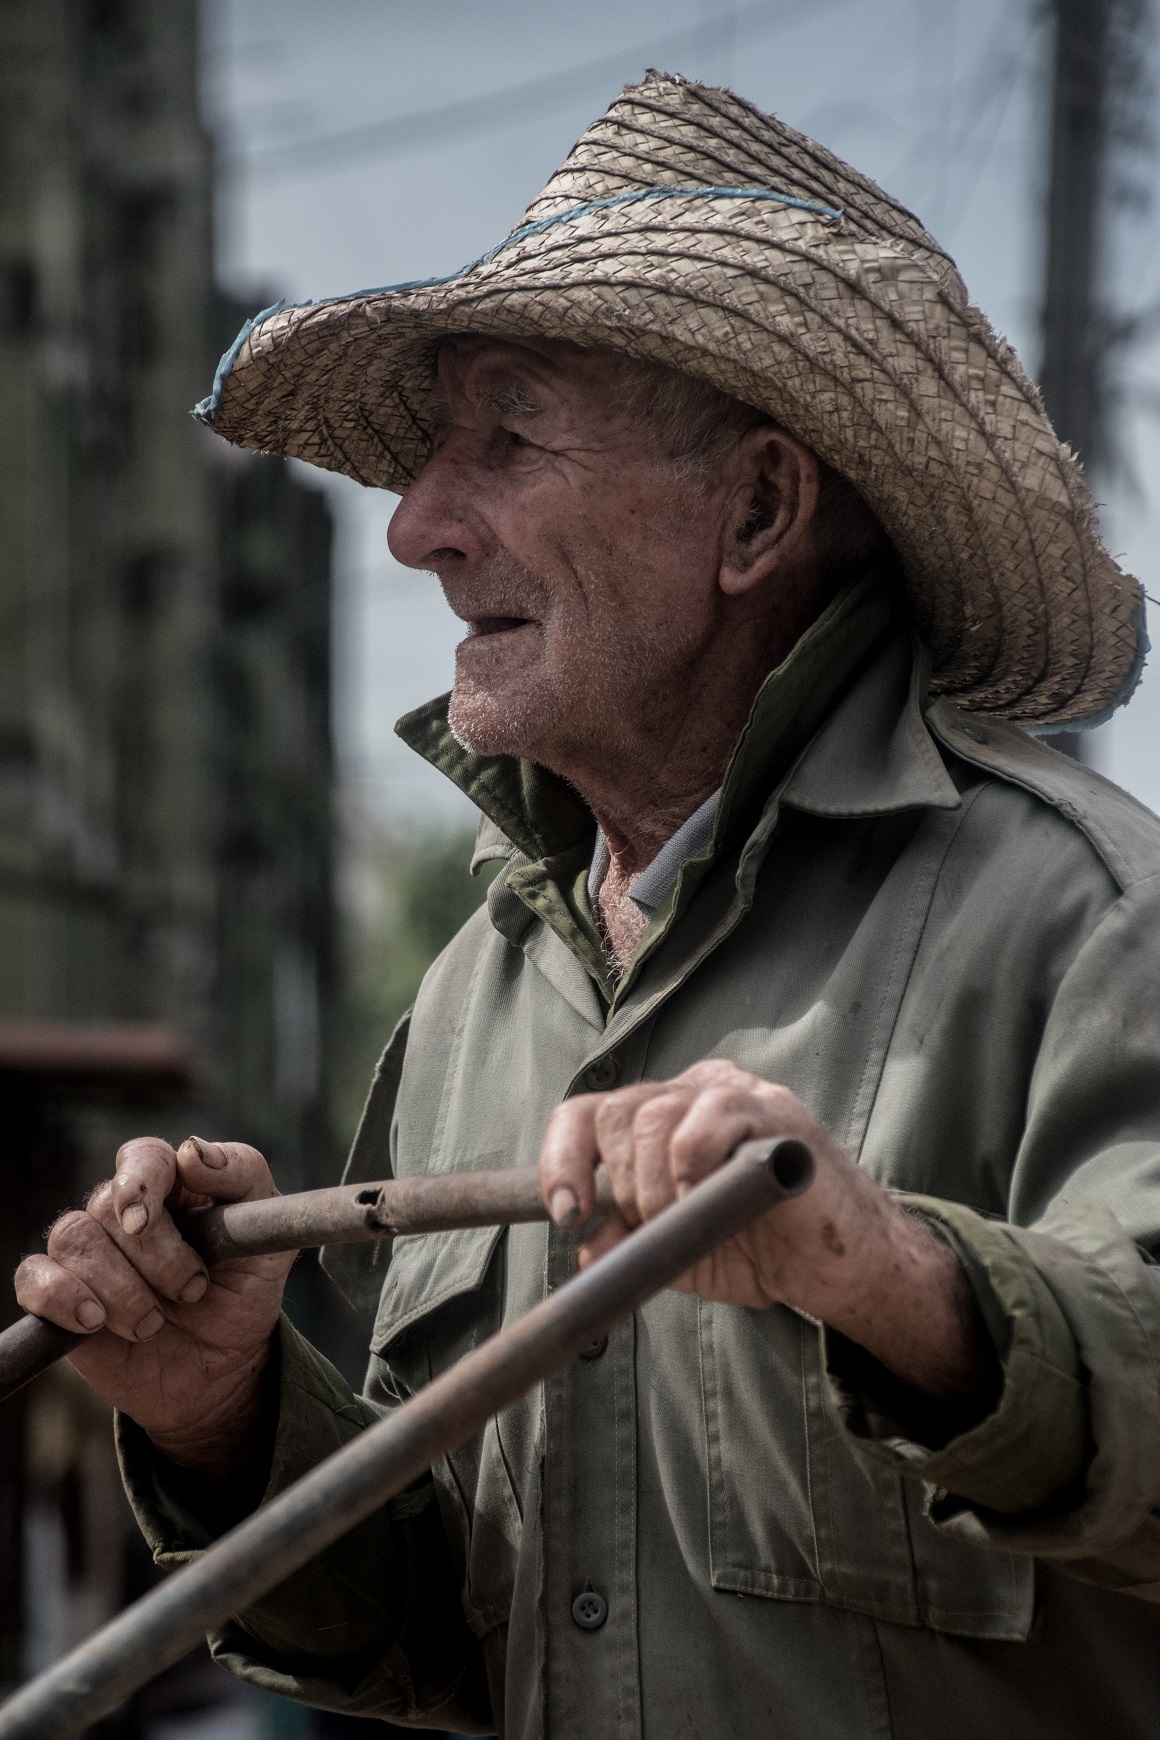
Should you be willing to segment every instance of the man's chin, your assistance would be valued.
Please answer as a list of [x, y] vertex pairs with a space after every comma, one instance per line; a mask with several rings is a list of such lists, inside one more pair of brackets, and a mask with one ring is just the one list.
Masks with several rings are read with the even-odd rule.
[[478, 755], [505, 755], [535, 759], [543, 723], [543, 712], [526, 693], [514, 696], [457, 681], [452, 692], [448, 721], [455, 740], [465, 749]]

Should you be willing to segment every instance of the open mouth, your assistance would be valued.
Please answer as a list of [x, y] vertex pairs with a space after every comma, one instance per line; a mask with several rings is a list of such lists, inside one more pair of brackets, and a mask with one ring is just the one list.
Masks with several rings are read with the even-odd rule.
[[503, 616], [488, 616], [469, 619], [468, 626], [468, 638], [472, 639], [506, 633], [528, 625], [529, 619]]

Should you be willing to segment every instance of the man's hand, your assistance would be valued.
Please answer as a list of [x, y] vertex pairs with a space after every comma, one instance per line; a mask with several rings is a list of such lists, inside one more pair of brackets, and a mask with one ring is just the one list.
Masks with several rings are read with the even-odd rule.
[[554, 1110], [539, 1161], [544, 1199], [557, 1224], [581, 1224], [594, 1213], [594, 1168], [605, 1165], [621, 1212], [605, 1221], [579, 1253], [582, 1268], [723, 1164], [737, 1145], [748, 1138], [796, 1137], [812, 1148], [817, 1168], [814, 1184], [803, 1196], [783, 1202], [701, 1261], [676, 1284], [708, 1300], [759, 1309], [783, 1302], [830, 1325], [864, 1348], [903, 1381], [932, 1397], [967, 1398], [993, 1390], [994, 1360], [971, 1288], [954, 1252], [924, 1221], [908, 1213], [846, 1157], [795, 1095], [724, 1061], [705, 1061], [670, 1080], [573, 1098]]
[[136, 1421], [169, 1459], [218, 1477], [240, 1470], [252, 1459], [262, 1416], [261, 1378], [294, 1252], [229, 1260], [208, 1269], [204, 1260], [182, 1240], [169, 1210], [268, 1197], [277, 1193], [266, 1160], [250, 1146], [188, 1139], [177, 1152], [159, 1138], [141, 1138], [128, 1142], [117, 1155], [115, 1176], [94, 1190], [86, 1210], [67, 1213], [49, 1231], [47, 1254], [27, 1257], [16, 1272], [16, 1293], [23, 1308], [68, 1329], [91, 1335], [69, 1358], [92, 1387]]

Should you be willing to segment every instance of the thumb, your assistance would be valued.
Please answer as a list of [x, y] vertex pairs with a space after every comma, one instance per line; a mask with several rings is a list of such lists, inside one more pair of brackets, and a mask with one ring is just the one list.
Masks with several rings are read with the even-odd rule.
[[231, 1142], [215, 1142], [193, 1136], [184, 1140], [176, 1154], [177, 1175], [182, 1185], [193, 1194], [219, 1202], [231, 1202], [264, 1198], [278, 1194], [269, 1166], [261, 1153], [247, 1144]]

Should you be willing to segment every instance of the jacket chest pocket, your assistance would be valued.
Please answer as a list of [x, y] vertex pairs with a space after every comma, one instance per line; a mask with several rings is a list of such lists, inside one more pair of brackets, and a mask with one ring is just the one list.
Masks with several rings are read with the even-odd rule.
[[711, 1577], [715, 1588], [771, 1598], [822, 1602], [893, 1622], [964, 1636], [1019, 1641], [1027, 1639], [1034, 1613], [1034, 1565], [1029, 1559], [976, 1549], [942, 1537], [922, 1515], [922, 1488], [859, 1456], [845, 1436], [828, 1397], [816, 1328], [785, 1308], [754, 1312], [702, 1303], [698, 1316], [708, 1466]]
[[[506, 1241], [503, 1228], [475, 1228], [396, 1239], [371, 1342], [380, 1397], [389, 1401], [405, 1401], [500, 1329], [504, 1317]], [[522, 1525], [520, 1508], [502, 1437], [502, 1422], [494, 1417], [480, 1434], [444, 1457], [433, 1468], [447, 1536], [464, 1578], [467, 1616], [479, 1636], [508, 1619]]]

